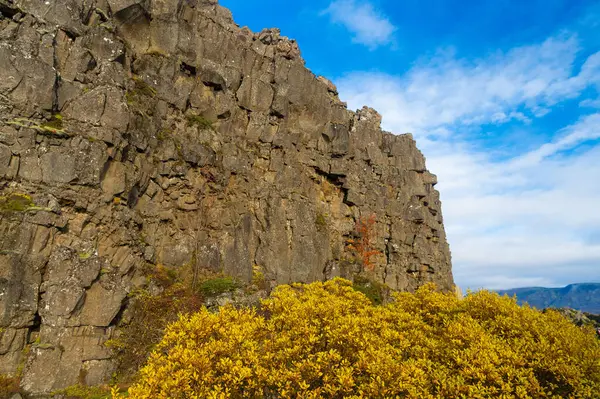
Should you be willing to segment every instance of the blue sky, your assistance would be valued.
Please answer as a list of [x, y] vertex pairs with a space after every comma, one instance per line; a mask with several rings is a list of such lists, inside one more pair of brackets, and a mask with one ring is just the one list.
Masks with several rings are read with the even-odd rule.
[[369, 0], [313, 0], [300, 2], [267, 0], [221, 0], [220, 4], [230, 9], [236, 22], [258, 32], [267, 27], [279, 27], [284, 35], [297, 40], [307, 65], [316, 75], [323, 75], [334, 82], [352, 110], [368, 105], [382, 113], [384, 129], [397, 133], [412, 132], [432, 172], [438, 175], [447, 234], [452, 252], [455, 280], [461, 288], [504, 288], [528, 286], [559, 286], [579, 282], [600, 282], [600, 32], [600, 2], [580, 0]]

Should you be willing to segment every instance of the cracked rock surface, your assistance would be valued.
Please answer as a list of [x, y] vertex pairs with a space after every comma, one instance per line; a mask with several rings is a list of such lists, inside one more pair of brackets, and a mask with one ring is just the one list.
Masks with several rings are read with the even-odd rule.
[[[350, 278], [362, 268], [349, 246], [357, 221], [375, 215], [372, 242], [377, 253], [372, 259], [375, 278], [396, 290], [412, 290], [429, 281], [448, 291], [453, 288], [450, 255], [444, 232], [436, 176], [427, 171], [424, 159], [410, 134], [394, 135], [380, 130], [381, 118], [374, 109], [348, 110], [331, 82], [306, 70], [296, 43], [272, 28], [256, 34], [233, 23], [230, 12], [211, 0], [0, 0], [0, 193], [5, 205], [29, 196], [31, 204], [0, 210], [0, 374], [13, 374], [23, 364], [22, 388], [32, 394], [42, 394], [79, 383], [95, 385], [109, 380], [114, 366], [104, 342], [113, 336], [127, 303], [127, 293], [146, 284], [140, 269], [147, 264], [176, 268], [190, 264], [250, 281], [254, 265], [261, 266], [269, 285], [320, 280], [341, 276]], [[22, 351], [30, 343], [30, 353]]]

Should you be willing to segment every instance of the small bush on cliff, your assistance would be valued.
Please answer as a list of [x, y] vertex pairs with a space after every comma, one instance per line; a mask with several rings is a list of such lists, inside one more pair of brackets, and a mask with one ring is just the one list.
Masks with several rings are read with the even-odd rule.
[[0, 398], [10, 398], [14, 394], [20, 393], [20, 376], [8, 376], [0, 373]]
[[378, 305], [383, 303], [389, 296], [391, 289], [387, 286], [373, 279], [370, 279], [362, 275], [356, 275], [353, 280], [353, 288], [358, 291], [364, 294], [368, 298], [370, 299], [373, 304]]
[[374, 231], [376, 221], [376, 214], [371, 214], [368, 218], [363, 217], [355, 222], [355, 238], [349, 239], [347, 242], [347, 248], [355, 252], [356, 255], [362, 264], [363, 268], [368, 271], [373, 271], [375, 267], [371, 259], [371, 258], [381, 253], [375, 248], [373, 241]]
[[488, 292], [478, 292], [461, 301], [452, 294], [437, 293], [430, 285], [422, 288], [415, 294], [396, 294], [394, 302], [376, 307], [362, 294], [352, 289], [351, 282], [338, 279], [328, 282], [278, 287], [258, 311], [224, 306], [216, 315], [205, 310], [184, 317], [167, 328], [165, 336], [141, 372], [139, 382], [128, 390], [131, 398], [380, 398], [596, 398], [600, 389], [600, 345], [591, 331], [578, 328], [555, 312], [542, 313], [528, 307], [519, 307], [513, 299]]
[[205, 298], [218, 296], [227, 292], [231, 292], [240, 287], [240, 285], [234, 278], [227, 276], [218, 277], [205, 280], [201, 282], [198, 289], [200, 294]]
[[[131, 318], [122, 328], [119, 336], [107, 342], [107, 346], [111, 348], [116, 355], [118, 366], [117, 373], [120, 381], [128, 382], [145, 362], [154, 348], [162, 339], [165, 326], [177, 320], [180, 314], [188, 314], [198, 311], [202, 306], [202, 300], [187, 287], [178, 283], [173, 283], [164, 289], [160, 294], [152, 295], [146, 290], [135, 291], [131, 296], [130, 314]], [[166, 272], [163, 278], [168, 278]]]

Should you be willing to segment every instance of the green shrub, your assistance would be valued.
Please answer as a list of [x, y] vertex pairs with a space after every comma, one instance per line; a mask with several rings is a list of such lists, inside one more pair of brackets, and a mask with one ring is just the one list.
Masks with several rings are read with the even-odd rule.
[[382, 304], [389, 295], [391, 291], [389, 287], [374, 280], [372, 280], [362, 275], [356, 275], [354, 279], [352, 287], [357, 291], [363, 293], [366, 297], [370, 299], [373, 304], [377, 305]]
[[53, 211], [49, 208], [36, 206], [30, 195], [25, 194], [21, 193], [12, 193], [5, 196], [0, 196], [0, 213], [7, 212], [49, 211]]
[[225, 293], [233, 291], [240, 287], [239, 282], [233, 278], [228, 276], [219, 277], [206, 280], [200, 283], [198, 290], [200, 294], [204, 297], [213, 297], [218, 296]]
[[268, 287], [268, 283], [264, 274], [262, 267], [258, 265], [254, 265], [253, 267], [252, 280], [251, 282], [253, 287], [255, 287], [255, 289], [262, 290], [266, 290], [270, 287]]

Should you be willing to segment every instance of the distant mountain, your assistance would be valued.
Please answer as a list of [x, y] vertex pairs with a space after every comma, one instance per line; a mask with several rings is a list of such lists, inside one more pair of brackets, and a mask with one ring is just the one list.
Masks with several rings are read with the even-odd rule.
[[553, 308], [564, 308], [566, 307], [591, 313], [600, 314], [600, 283], [585, 283], [581, 284], [574, 284], [561, 288], [554, 288], [532, 287], [501, 290], [496, 292], [512, 296], [516, 295], [519, 303], [527, 303], [532, 306], [541, 309], [552, 307]]

